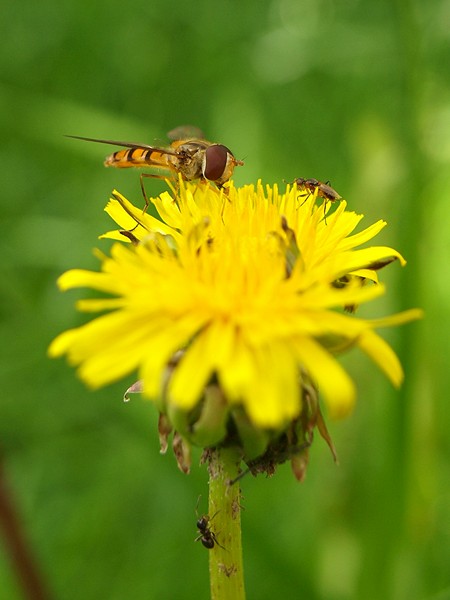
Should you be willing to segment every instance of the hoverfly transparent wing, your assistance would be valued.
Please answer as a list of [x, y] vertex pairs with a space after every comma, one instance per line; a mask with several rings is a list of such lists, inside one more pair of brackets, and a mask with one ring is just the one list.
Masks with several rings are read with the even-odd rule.
[[175, 128], [168, 132], [167, 136], [171, 141], [186, 140], [192, 139], [205, 140], [205, 135], [203, 131], [199, 128], [195, 126], [189, 125], [184, 125]]

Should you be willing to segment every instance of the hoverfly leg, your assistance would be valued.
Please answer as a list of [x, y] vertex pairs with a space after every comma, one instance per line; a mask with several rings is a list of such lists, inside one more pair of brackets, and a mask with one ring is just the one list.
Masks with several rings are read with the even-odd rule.
[[139, 245], [139, 240], [132, 232], [138, 225], [138, 224], [131, 230], [120, 230], [119, 233], [125, 237], [130, 240], [131, 243], [135, 246]]
[[143, 214], [145, 214], [148, 208], [150, 203], [147, 196], [145, 189], [144, 182], [144, 178], [166, 179], [165, 178], [165, 177], [161, 175], [148, 173], [140, 173], [140, 185], [143, 197], [144, 197], [145, 205], [143, 209]]
[[146, 229], [145, 225], [139, 219], [135, 214], [133, 214], [124, 202], [119, 194], [113, 191], [112, 194], [114, 198], [119, 204], [126, 214], [130, 216], [132, 220], [136, 221], [136, 225], [129, 230], [120, 230], [121, 235], [128, 238], [135, 246], [140, 241], [136, 237], [132, 232], [140, 225], [145, 229]]

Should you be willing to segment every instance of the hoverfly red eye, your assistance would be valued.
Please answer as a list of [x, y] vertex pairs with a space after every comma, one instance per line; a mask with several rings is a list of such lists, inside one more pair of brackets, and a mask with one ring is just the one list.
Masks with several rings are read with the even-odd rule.
[[216, 181], [220, 179], [224, 173], [227, 165], [228, 157], [231, 153], [227, 147], [217, 144], [215, 144], [208, 147], [205, 152], [205, 156], [203, 164], [203, 175], [207, 180]]

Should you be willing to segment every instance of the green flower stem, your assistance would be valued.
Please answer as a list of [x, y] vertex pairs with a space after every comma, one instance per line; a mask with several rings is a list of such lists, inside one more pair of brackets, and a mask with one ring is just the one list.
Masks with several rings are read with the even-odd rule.
[[235, 448], [221, 448], [211, 451], [209, 465], [209, 502], [210, 528], [217, 538], [217, 542], [209, 552], [209, 561], [211, 596], [211, 600], [245, 600], [242, 557], [240, 508], [240, 489], [239, 482], [228, 484], [239, 474], [240, 452]]

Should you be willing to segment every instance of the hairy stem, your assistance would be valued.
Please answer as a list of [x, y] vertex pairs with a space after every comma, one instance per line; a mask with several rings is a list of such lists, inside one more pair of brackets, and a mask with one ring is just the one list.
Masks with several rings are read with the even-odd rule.
[[211, 600], [245, 600], [241, 538], [240, 499], [240, 487], [238, 481], [230, 486], [230, 481], [234, 480], [239, 473], [240, 454], [235, 448], [222, 448], [211, 451], [209, 459], [209, 503], [210, 529], [215, 537], [215, 543], [209, 554], [209, 561], [211, 596]]

